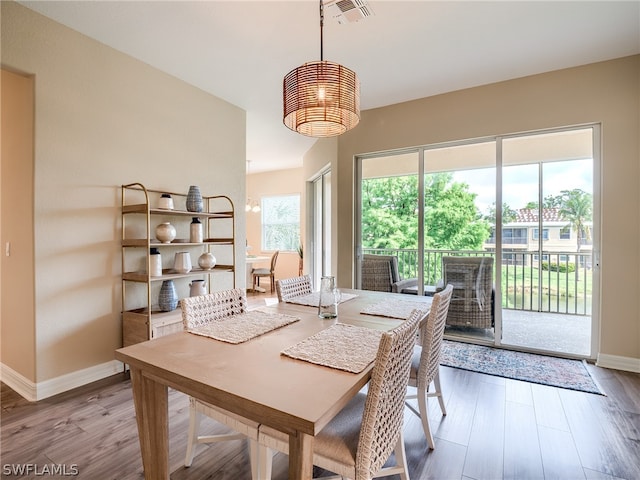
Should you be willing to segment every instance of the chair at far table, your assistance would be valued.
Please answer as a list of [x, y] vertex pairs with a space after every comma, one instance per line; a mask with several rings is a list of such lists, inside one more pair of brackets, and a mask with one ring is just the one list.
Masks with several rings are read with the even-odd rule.
[[271, 286], [271, 293], [275, 292], [274, 291], [275, 283], [275, 269], [279, 251], [275, 251], [271, 258], [270, 268], [256, 268], [252, 269], [252, 286], [255, 292], [257, 284], [259, 287], [259, 279], [262, 277], [269, 277]]
[[[420, 346], [415, 346], [412, 362], [409, 381], [409, 387], [417, 387], [417, 394], [406, 395], [406, 399], [418, 399], [419, 412], [407, 402], [408, 407], [421, 418], [424, 432], [430, 449], [434, 449], [435, 447], [429, 424], [427, 404], [427, 397], [437, 397], [443, 415], [446, 415], [446, 411], [440, 383], [439, 373], [440, 355], [446, 320], [453, 291], [453, 287], [450, 283], [445, 289], [434, 295], [429, 315], [420, 325]], [[432, 381], [434, 385], [434, 392], [428, 392]]]
[[[404, 480], [409, 480], [404, 446], [403, 425], [404, 399], [408, 383], [411, 358], [420, 320], [424, 317], [424, 312], [415, 309], [404, 322], [389, 332], [382, 333], [367, 393], [359, 392], [315, 437], [313, 443], [313, 464], [349, 479], [363, 480], [375, 477], [397, 474]], [[266, 480], [271, 478], [271, 448], [288, 454], [289, 440], [288, 435], [261, 424], [259, 431], [259, 479]], [[397, 465], [382, 468], [394, 451]]]
[[301, 276], [277, 280], [276, 283], [276, 289], [279, 302], [284, 302], [293, 297], [312, 293], [311, 276], [307, 274]]
[[[189, 397], [189, 426], [185, 464], [186, 468], [190, 466], [194, 458], [196, 445], [202, 443], [209, 443], [249, 438], [250, 451], [252, 478], [257, 480], [257, 444], [259, 424], [233, 413], [194, 398]], [[198, 296], [183, 298], [180, 302], [184, 328], [187, 330], [221, 320], [247, 311], [247, 304], [245, 292], [239, 288]], [[197, 431], [203, 414], [229, 427], [235, 431], [229, 433], [207, 436], [200, 436]]]

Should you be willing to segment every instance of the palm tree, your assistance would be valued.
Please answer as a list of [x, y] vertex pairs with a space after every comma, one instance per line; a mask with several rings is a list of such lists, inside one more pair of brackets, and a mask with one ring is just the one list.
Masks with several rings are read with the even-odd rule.
[[[577, 252], [580, 253], [583, 237], [590, 241], [591, 235], [590, 226], [586, 223], [592, 221], [592, 195], [580, 189], [574, 189], [572, 190], [566, 190], [562, 191], [560, 196], [562, 200], [560, 204], [559, 214], [562, 219], [568, 221], [571, 229], [577, 233]], [[576, 267], [575, 272], [577, 281], [579, 275], [578, 255], [576, 256]]]

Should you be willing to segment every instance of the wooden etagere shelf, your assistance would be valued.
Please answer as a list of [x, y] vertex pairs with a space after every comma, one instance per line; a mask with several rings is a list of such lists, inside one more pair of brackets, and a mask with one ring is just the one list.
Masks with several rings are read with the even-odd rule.
[[[206, 281], [209, 292], [218, 275], [231, 275], [230, 284], [236, 286], [235, 267], [235, 214], [233, 202], [225, 195], [203, 196], [203, 212], [193, 212], [186, 209], [187, 193], [180, 193], [149, 189], [140, 183], [122, 185], [122, 285], [123, 345], [130, 345], [183, 329], [180, 308], [167, 312], [160, 311], [157, 304], [159, 288], [163, 281], [174, 279], [179, 298], [188, 296], [188, 280], [201, 279]], [[168, 221], [176, 228], [177, 237], [169, 243], [164, 243], [155, 238], [155, 226]], [[193, 268], [187, 273], [179, 273], [173, 269], [173, 256], [180, 251], [189, 251]], [[204, 241], [195, 243], [190, 241], [189, 227], [192, 217], [198, 217], [203, 225]], [[151, 258], [150, 251], [153, 247], [159, 250], [163, 261], [162, 275], [151, 276]], [[218, 260], [214, 268], [207, 270], [198, 267], [198, 256], [204, 252], [212, 252]], [[156, 208], [162, 194], [170, 194], [174, 203], [174, 209]]]

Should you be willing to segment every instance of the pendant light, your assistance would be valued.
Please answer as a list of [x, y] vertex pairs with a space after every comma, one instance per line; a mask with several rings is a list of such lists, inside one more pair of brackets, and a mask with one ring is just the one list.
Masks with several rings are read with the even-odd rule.
[[289, 128], [301, 134], [312, 137], [329, 137], [339, 135], [355, 127], [360, 120], [360, 88], [357, 76], [353, 71], [339, 64], [323, 60], [323, 34], [324, 12], [323, 1], [320, 0], [320, 60], [306, 63], [290, 72], [284, 77], [283, 84], [284, 124]]

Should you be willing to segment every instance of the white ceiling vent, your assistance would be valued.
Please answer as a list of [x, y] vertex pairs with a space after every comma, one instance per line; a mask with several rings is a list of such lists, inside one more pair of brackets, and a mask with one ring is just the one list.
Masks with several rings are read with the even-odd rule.
[[366, 0], [326, 0], [325, 5], [326, 11], [328, 15], [337, 20], [340, 24], [356, 22], [375, 14]]

